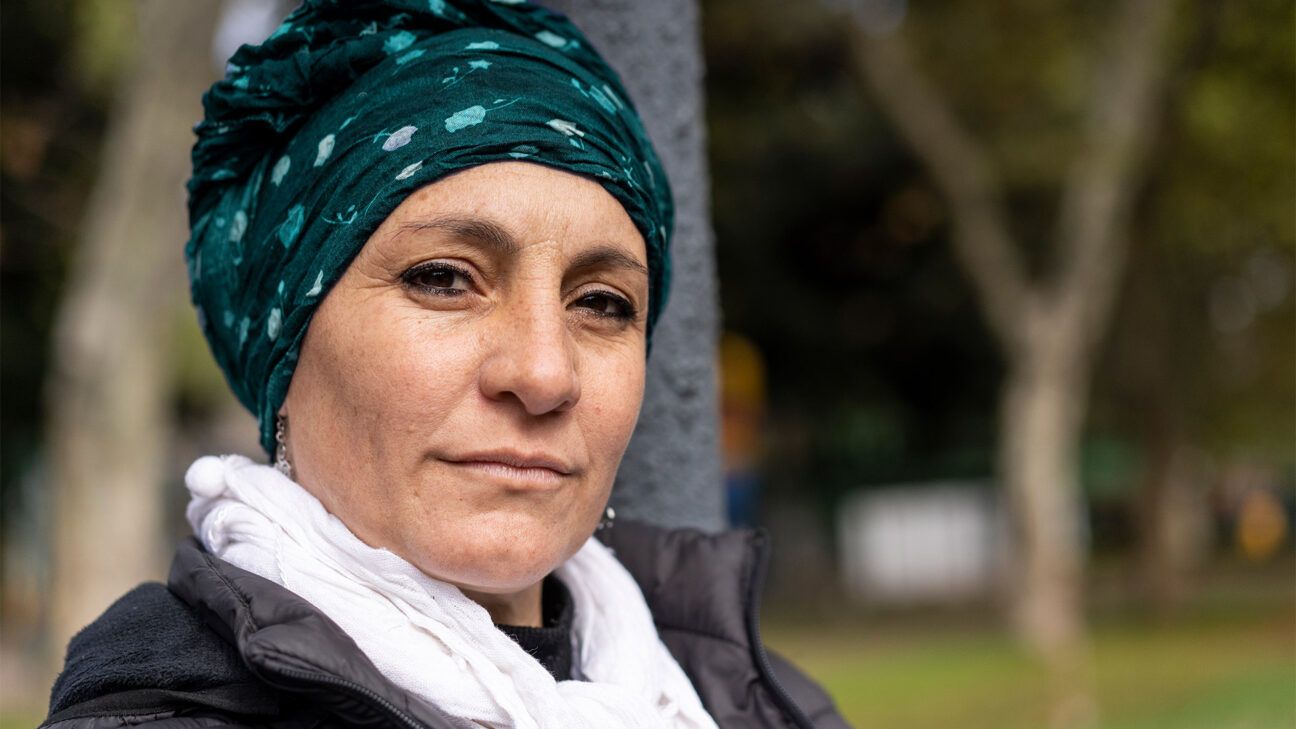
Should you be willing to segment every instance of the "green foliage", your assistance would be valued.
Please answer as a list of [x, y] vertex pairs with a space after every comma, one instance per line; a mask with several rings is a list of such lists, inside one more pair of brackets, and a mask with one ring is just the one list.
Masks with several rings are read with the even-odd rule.
[[1290, 29], [1296, 18], [1290, 3], [1200, 3], [1193, 7], [1197, 35], [1182, 45], [1165, 123], [1150, 153], [1153, 163], [1136, 222], [1130, 275], [1098, 386], [1098, 426], [1131, 432], [1147, 426], [1147, 410], [1169, 410], [1180, 438], [1221, 458], [1296, 467], [1296, 360], [1296, 219], [1291, 211], [1296, 194], [1296, 76], [1290, 59], [1296, 54]]
[[[1057, 191], [1063, 170], [1076, 153], [1082, 121], [1091, 97], [1090, 73], [1109, 30], [1107, 9], [1091, 3], [1058, 3], [1020, 2], [913, 4], [902, 30], [912, 38], [920, 64], [944, 93], [961, 120], [991, 152], [1010, 197], [1037, 189]], [[1024, 240], [1038, 240], [1052, 233], [1051, 223], [1021, 233]]]
[[135, 37], [136, 5], [119, 0], [75, 0], [73, 14], [70, 71], [75, 74], [79, 86], [86, 95], [101, 103], [110, 103], [118, 91], [118, 83], [131, 60]]

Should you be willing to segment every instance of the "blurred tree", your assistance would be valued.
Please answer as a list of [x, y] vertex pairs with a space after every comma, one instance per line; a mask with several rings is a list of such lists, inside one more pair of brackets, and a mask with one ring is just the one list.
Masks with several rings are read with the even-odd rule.
[[[38, 650], [44, 618], [42, 598], [48, 564], [45, 540], [49, 523], [41, 449], [44, 420], [41, 383], [48, 367], [50, 323], [68, 255], [76, 239], [75, 224], [97, 171], [95, 159], [106, 118], [109, 93], [104, 90], [118, 67], [121, 49], [115, 35], [119, 25], [100, 1], [0, 3], [0, 80], [0, 281], [0, 568], [0, 614], [4, 621], [4, 652]], [[6, 685], [4, 692], [23, 693], [23, 686]]]
[[1095, 429], [1126, 433], [1138, 452], [1137, 488], [1130, 510], [1138, 529], [1140, 587], [1152, 610], [1168, 615], [1190, 591], [1190, 578], [1209, 549], [1211, 508], [1210, 483], [1220, 478], [1220, 463], [1263, 463], [1280, 475], [1285, 468], [1288, 490], [1294, 486], [1296, 427], [1296, 380], [1291, 353], [1296, 349], [1296, 301], [1292, 297], [1296, 230], [1290, 204], [1296, 192], [1296, 137], [1296, 68], [1291, 64], [1296, 6], [1276, 0], [1239, 5], [1213, 0], [1201, 0], [1187, 8], [1188, 42], [1168, 87], [1168, 118], [1151, 146], [1150, 179], [1139, 206], [1132, 243], [1129, 277], [1110, 345], [1097, 373]]
[[141, 0], [131, 9], [137, 12], [135, 51], [109, 124], [98, 181], [81, 227], [80, 242], [56, 321], [52, 367], [48, 381], [48, 459], [54, 499], [50, 637], [50, 657], [56, 666], [66, 640], [130, 585], [161, 575], [164, 467], [169, 441], [171, 371], [166, 335], [172, 331], [170, 313], [184, 296], [186, 276], [178, 250], [187, 236], [183, 199], [192, 124], [201, 116], [198, 96], [214, 75], [209, 53], [193, 51], [209, 49], [218, 6], [216, 1], [174, 3], [167, 0]]
[[[952, 100], [918, 67], [903, 31], [904, 3], [891, 0], [863, 0], [852, 4], [859, 63], [881, 108], [920, 158], [950, 204], [953, 246], [974, 286], [983, 313], [1004, 354], [1008, 372], [1002, 393], [998, 471], [1012, 502], [1020, 565], [1014, 613], [1022, 635], [1055, 669], [1065, 690], [1082, 708], [1087, 689], [1083, 686], [1082, 523], [1078, 456], [1096, 348], [1106, 330], [1123, 269], [1134, 203], [1145, 177], [1146, 147], [1157, 124], [1169, 67], [1171, 0], [1132, 0], [1115, 7], [1109, 19], [1111, 36], [1101, 48], [1085, 103], [1082, 141], [1062, 174], [1054, 264], [1046, 276], [1034, 276], [1015, 243], [1006, 192], [991, 150], [955, 117]], [[1059, 704], [1060, 717], [1072, 711], [1069, 700]]]

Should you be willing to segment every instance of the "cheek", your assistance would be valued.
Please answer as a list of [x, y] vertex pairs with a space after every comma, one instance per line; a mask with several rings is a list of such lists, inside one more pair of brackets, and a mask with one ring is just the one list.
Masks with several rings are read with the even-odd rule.
[[311, 331], [293, 380], [290, 401], [290, 428], [298, 431], [290, 441], [302, 483], [369, 544], [392, 542], [390, 515], [417, 504], [405, 492], [417, 482], [410, 475], [449, 416], [475, 385], [474, 346], [420, 312], [411, 312], [398, 301], [375, 301], [370, 304], [352, 303], [311, 324], [326, 323], [319, 332]]
[[582, 427], [592, 454], [614, 474], [636, 425], [644, 393], [645, 365], [641, 357], [623, 357], [601, 367], [594, 373], [585, 377], [582, 385], [588, 399], [581, 404], [587, 406], [582, 416]]
[[331, 343], [328, 387], [338, 401], [331, 410], [336, 423], [365, 430], [361, 433], [351, 432], [380, 447], [373, 455], [381, 457], [394, 456], [385, 440], [410, 435], [426, 435], [435, 428], [462, 392], [471, 376], [471, 365], [465, 361], [468, 349], [429, 329], [427, 325], [407, 316], [377, 315], [361, 322], [349, 336]]

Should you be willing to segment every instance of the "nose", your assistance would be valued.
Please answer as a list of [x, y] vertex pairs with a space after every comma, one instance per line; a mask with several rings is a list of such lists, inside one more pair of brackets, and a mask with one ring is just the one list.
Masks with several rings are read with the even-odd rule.
[[485, 397], [498, 401], [516, 399], [530, 416], [570, 410], [580, 399], [580, 380], [562, 306], [556, 302], [551, 306], [531, 306], [522, 311], [501, 311], [495, 326], [489, 352], [480, 370], [479, 385]]

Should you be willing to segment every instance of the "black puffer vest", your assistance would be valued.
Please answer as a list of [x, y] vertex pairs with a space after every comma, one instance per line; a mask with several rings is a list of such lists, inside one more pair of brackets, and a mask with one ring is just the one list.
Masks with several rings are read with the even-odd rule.
[[[128, 593], [71, 641], [64, 670], [53, 687], [47, 727], [101, 729], [146, 723], [155, 728], [364, 726], [409, 729], [455, 729], [464, 723], [400, 689], [381, 675], [348, 635], [313, 606], [285, 588], [214, 557], [191, 539], [178, 549], [166, 586], [150, 582]], [[764, 650], [758, 632], [759, 597], [765, 572], [767, 543], [763, 532], [735, 531], [717, 535], [621, 522], [600, 534], [640, 585], [662, 639], [691, 680], [706, 707], [722, 729], [759, 728], [838, 729], [846, 725], [822, 690], [789, 664]]]

